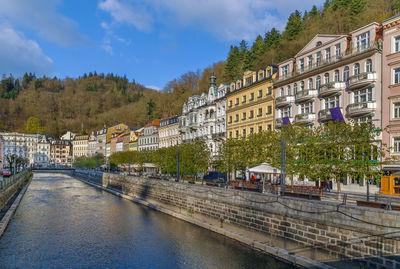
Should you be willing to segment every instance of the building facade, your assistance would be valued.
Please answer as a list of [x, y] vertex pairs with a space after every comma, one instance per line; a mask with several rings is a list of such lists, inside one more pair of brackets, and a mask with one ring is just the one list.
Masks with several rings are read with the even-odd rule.
[[36, 153], [34, 154], [35, 164], [35, 165], [42, 166], [46, 166], [50, 164], [51, 160], [51, 148], [50, 139], [45, 135], [41, 135], [38, 140]]
[[311, 126], [326, 122], [332, 119], [330, 112], [331, 108], [339, 107], [346, 122], [353, 120], [357, 122], [373, 121], [377, 126], [381, 126], [381, 54], [379, 46], [381, 35], [381, 29], [379, 23], [371, 23], [352, 32], [347, 35], [316, 35], [294, 58], [286, 60], [278, 65], [279, 77], [274, 80], [276, 116], [276, 127], [281, 128], [285, 117], [289, 119], [291, 123], [301, 123]]
[[73, 158], [72, 151], [73, 145], [72, 147], [72, 142], [68, 140], [51, 140], [50, 143], [50, 152], [51, 164], [56, 165], [68, 166], [72, 166]]
[[212, 156], [217, 156], [220, 144], [226, 139], [226, 101], [225, 96], [228, 90], [228, 85], [221, 84], [217, 89], [216, 82], [216, 78], [214, 72], [210, 78], [210, 85], [208, 93], [204, 93], [200, 96], [196, 95], [189, 97], [188, 102], [183, 105], [182, 114], [179, 118], [179, 131], [182, 137], [182, 143], [188, 143], [197, 140], [203, 140], [208, 146]]
[[104, 127], [104, 128], [95, 132], [96, 140], [96, 148], [95, 155], [100, 154], [101, 154], [104, 156], [106, 156], [106, 143], [107, 127]]
[[227, 95], [226, 100], [227, 98], [227, 138], [238, 138], [245, 137], [251, 134], [260, 132], [266, 130], [272, 130], [274, 127], [274, 116], [275, 112], [274, 107], [274, 97], [273, 80], [276, 76], [277, 68], [273, 65], [271, 65], [266, 68], [263, 68], [258, 71], [246, 71], [243, 78], [232, 82], [230, 86], [230, 90]]
[[[400, 27], [400, 16], [398, 15], [382, 22], [383, 30], [382, 71], [382, 119], [383, 135], [382, 139], [384, 144], [389, 152], [388, 156], [396, 159], [400, 158]], [[389, 170], [400, 171], [400, 162], [398, 160]]]
[[107, 128], [106, 139], [106, 144], [105, 157], [108, 158], [110, 157], [112, 153], [115, 153], [115, 148], [116, 144], [114, 143], [112, 147], [111, 143], [111, 139], [114, 138], [122, 133], [126, 132], [130, 134], [130, 130], [129, 127], [125, 124], [121, 123]]
[[7, 165], [7, 167], [11, 167], [9, 166], [13, 164], [10, 164], [6, 161], [9, 160], [12, 155], [16, 155], [18, 157], [24, 158], [26, 162], [26, 165], [31, 166], [35, 164], [35, 155], [37, 151], [37, 144], [39, 139], [39, 135], [35, 134], [27, 134], [12, 132], [2, 132], [0, 134], [4, 140], [4, 155], [6, 162], [2, 165]]
[[88, 157], [95, 156], [97, 151], [97, 138], [95, 134], [95, 132], [92, 132], [89, 137], [88, 140], [88, 154], [86, 155], [90, 156]]
[[159, 148], [164, 148], [173, 146], [177, 145], [181, 143], [181, 136], [179, 132], [179, 116], [175, 116], [164, 119], [163, 118], [160, 122], [159, 135]]
[[2, 136], [0, 134], [0, 171], [4, 170], [3, 169], [4, 159], [4, 140]]
[[88, 142], [89, 136], [87, 135], [76, 135], [73, 141], [72, 142], [72, 147], [73, 160], [80, 157], [87, 157], [88, 155]]
[[140, 128], [136, 130], [131, 130], [130, 133], [129, 150], [130, 151], [138, 151], [138, 143], [139, 135], [143, 130], [143, 128]]
[[157, 119], [151, 122], [144, 127], [142, 132], [139, 134], [138, 145], [138, 151], [151, 150], [158, 150], [159, 140], [158, 130], [160, 126], [160, 121], [161, 120]]

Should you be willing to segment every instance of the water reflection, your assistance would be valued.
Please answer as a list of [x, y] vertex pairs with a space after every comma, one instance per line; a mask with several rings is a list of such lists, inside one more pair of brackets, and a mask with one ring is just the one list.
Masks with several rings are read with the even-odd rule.
[[0, 241], [0, 268], [77, 268], [205, 268], [290, 268], [290, 266], [265, 255], [252, 250], [224, 237], [166, 215], [98, 190], [68, 176], [52, 174], [36, 174], [13, 219]]

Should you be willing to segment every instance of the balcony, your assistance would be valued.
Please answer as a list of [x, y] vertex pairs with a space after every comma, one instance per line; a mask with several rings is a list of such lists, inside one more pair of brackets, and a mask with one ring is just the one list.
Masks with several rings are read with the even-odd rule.
[[226, 132], [217, 132], [219, 133], [214, 133], [212, 134], [212, 138], [215, 140], [222, 140], [220, 139], [224, 140], [226, 136]]
[[276, 106], [276, 107], [280, 107], [288, 105], [292, 102], [294, 101], [294, 96], [290, 95], [286, 95], [288, 96], [283, 96], [277, 97], [275, 102]]
[[344, 82], [333, 82], [322, 85], [320, 88], [320, 92], [319, 93], [320, 97], [324, 97], [339, 92], [344, 89], [345, 89], [346, 85], [346, 83]]
[[[283, 118], [277, 118], [275, 121], [275, 128], [281, 128], [283, 125]], [[290, 120], [291, 120], [290, 116], [289, 119]]]
[[371, 113], [375, 111], [376, 109], [376, 102], [374, 101], [366, 101], [368, 102], [354, 103], [347, 106], [347, 116], [351, 117], [358, 116]]
[[189, 123], [189, 128], [193, 130], [197, 130], [198, 128], [198, 123], [196, 122], [193, 122]]
[[367, 72], [357, 75], [355, 75], [349, 78], [348, 87], [351, 90], [367, 86], [370, 84], [374, 83], [376, 80], [376, 72]]
[[321, 122], [325, 122], [331, 120], [332, 120], [332, 116], [330, 112], [330, 109], [324, 109], [319, 111], [319, 119]]
[[302, 114], [297, 114], [295, 117], [295, 122], [298, 123], [311, 123], [315, 121], [315, 117], [316, 119], [315, 113], [306, 113]]
[[306, 101], [315, 97], [318, 93], [318, 91], [314, 89], [308, 89], [306, 90], [298, 91], [295, 96], [296, 96], [296, 102], [299, 102]]

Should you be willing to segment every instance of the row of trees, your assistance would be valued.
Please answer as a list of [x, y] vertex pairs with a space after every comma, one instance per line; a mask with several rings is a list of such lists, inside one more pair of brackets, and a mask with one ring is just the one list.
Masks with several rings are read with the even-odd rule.
[[229, 173], [235, 170], [240, 170], [244, 171], [248, 168], [266, 162], [279, 169], [281, 165], [281, 140], [285, 141], [286, 147], [286, 172], [289, 177], [297, 176], [300, 180], [306, 178], [314, 181], [330, 179], [336, 179], [338, 183], [338, 189], [340, 189], [340, 181], [350, 177], [361, 180], [365, 178], [380, 180], [382, 160], [387, 160], [387, 147], [381, 144], [380, 136], [382, 131], [378, 129], [372, 123], [350, 124], [332, 122], [311, 129], [306, 126], [298, 125], [287, 125], [276, 131], [268, 131], [251, 135], [247, 138], [235, 140], [227, 140], [222, 147], [218, 162], [220, 171]]
[[75, 160], [73, 165], [76, 167], [87, 168], [95, 168], [104, 165], [104, 156], [101, 154], [97, 154], [97, 155], [89, 157], [80, 157]]

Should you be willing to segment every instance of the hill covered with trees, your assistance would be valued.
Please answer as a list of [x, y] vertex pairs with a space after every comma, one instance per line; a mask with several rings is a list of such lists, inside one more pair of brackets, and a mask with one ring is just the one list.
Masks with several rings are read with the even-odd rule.
[[242, 76], [245, 70], [256, 70], [269, 64], [279, 62], [293, 56], [311, 40], [318, 33], [336, 34], [341, 33], [346, 33], [374, 21], [379, 22], [400, 12], [400, 0], [326, 0], [325, 4], [319, 8], [313, 6], [311, 10], [302, 12], [294, 11], [289, 17], [283, 32], [273, 28], [262, 35], [258, 35], [251, 45], [243, 40], [237, 45], [232, 45], [226, 60], [213, 64], [201, 71], [188, 72], [169, 82], [162, 91], [148, 89], [134, 81], [130, 81], [125, 77], [108, 74], [89, 73], [77, 78], [66, 78], [62, 80], [57, 78], [37, 77], [32, 74], [25, 74], [22, 78], [16, 79], [11, 75], [3, 77], [0, 83], [0, 130], [25, 131], [27, 119], [33, 117], [40, 119], [41, 131], [50, 135], [58, 136], [67, 130], [71, 130], [78, 133], [86, 133], [100, 128], [105, 125], [112, 125], [122, 121], [132, 125], [143, 125], [152, 119], [180, 113], [183, 104], [190, 95], [197, 94], [207, 91], [209, 78], [213, 68], [217, 78], [217, 83], [228, 83]]

